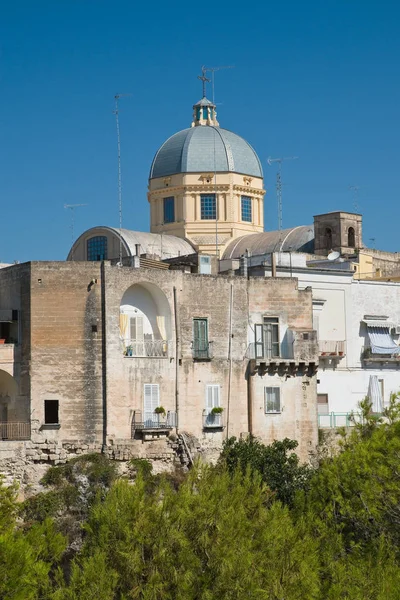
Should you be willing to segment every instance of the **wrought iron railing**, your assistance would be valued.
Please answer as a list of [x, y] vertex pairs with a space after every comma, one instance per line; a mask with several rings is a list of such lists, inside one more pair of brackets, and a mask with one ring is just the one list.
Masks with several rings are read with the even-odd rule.
[[31, 426], [29, 422], [0, 422], [0, 440], [8, 440], [12, 441], [25, 440], [29, 440], [31, 436]]
[[293, 358], [293, 344], [282, 343], [278, 345], [269, 345], [256, 342], [251, 342], [248, 346], [246, 354], [246, 358], [259, 360], [263, 359], [272, 360], [276, 359], [277, 360], [281, 359], [286, 360]]
[[166, 413], [155, 413], [157, 412], [150, 413], [139, 411], [134, 411], [132, 421], [132, 438], [136, 431], [151, 430], [159, 429], [157, 430], [174, 429], [177, 425], [177, 416], [175, 411], [169, 411]]
[[209, 360], [213, 358], [213, 341], [206, 341], [208, 342], [195, 340], [192, 343], [192, 350], [193, 358], [199, 360]]
[[319, 340], [319, 356], [336, 356], [340, 357], [345, 355], [345, 341]]
[[128, 357], [147, 357], [151, 358], [153, 357], [162, 358], [168, 357], [169, 342], [166, 340], [145, 340], [141, 341], [131, 340], [125, 343], [124, 348], [124, 355]]
[[215, 413], [207, 410], [203, 410], [203, 429], [211, 428], [209, 429], [216, 428], [223, 428], [223, 412]]

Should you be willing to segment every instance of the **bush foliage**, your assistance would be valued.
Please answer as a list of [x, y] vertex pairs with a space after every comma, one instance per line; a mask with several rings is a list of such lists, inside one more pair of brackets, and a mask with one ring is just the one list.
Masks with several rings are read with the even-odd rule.
[[[136, 477], [135, 481], [116, 477], [115, 465], [96, 455], [85, 457], [49, 471], [44, 480], [50, 490], [19, 506], [16, 501], [16, 488], [0, 486], [0, 598], [6, 600], [253, 600], [394, 600], [400, 596], [400, 430], [399, 407], [394, 397], [391, 406], [381, 421], [371, 418], [366, 406], [363, 424], [354, 427], [351, 434], [344, 438], [338, 455], [323, 457], [317, 469], [300, 465], [295, 453], [296, 443], [288, 439], [266, 446], [253, 438], [242, 440], [230, 439], [226, 442], [219, 462], [215, 467], [198, 464], [187, 474], [174, 477], [152, 474], [151, 465], [143, 461], [131, 461]], [[64, 534], [60, 523], [72, 516], [79, 521], [80, 544], [76, 544], [77, 530]]]

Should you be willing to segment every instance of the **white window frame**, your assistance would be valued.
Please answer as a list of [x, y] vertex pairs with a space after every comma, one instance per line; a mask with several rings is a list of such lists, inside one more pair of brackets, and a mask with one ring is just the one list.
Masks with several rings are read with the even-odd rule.
[[[143, 414], [145, 422], [152, 420], [154, 413], [155, 409], [160, 405], [160, 388], [159, 384], [145, 383], [143, 387]], [[148, 394], [149, 390], [150, 392], [151, 398], [150, 402], [151, 406], [150, 405], [151, 410], [148, 410], [146, 406], [146, 389]]]
[[[206, 384], [205, 406], [207, 414], [210, 414], [213, 408], [220, 407], [221, 405], [221, 386], [218, 384]], [[210, 408], [208, 399], [209, 399], [209, 388], [213, 388], [213, 394], [212, 405]], [[217, 397], [216, 399], [215, 397], [215, 391], [218, 390]]]
[[[278, 386], [267, 386], [265, 387], [264, 388], [264, 408], [265, 414], [280, 414], [282, 411], [282, 399], [281, 388]], [[269, 390], [278, 390], [279, 408], [279, 410], [268, 410], [268, 396]]]

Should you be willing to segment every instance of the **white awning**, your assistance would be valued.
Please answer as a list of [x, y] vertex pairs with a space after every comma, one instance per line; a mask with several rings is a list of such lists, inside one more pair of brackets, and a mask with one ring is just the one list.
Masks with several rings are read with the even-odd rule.
[[396, 326], [393, 322], [384, 320], [370, 320], [364, 319], [363, 322], [370, 328], [385, 328], [390, 329]]
[[383, 327], [375, 326], [372, 327], [368, 326], [368, 333], [370, 341], [372, 353], [375, 354], [385, 354], [392, 355], [400, 353], [400, 347], [395, 343], [390, 334], [388, 326]]
[[377, 375], [371, 375], [369, 380], [369, 384], [368, 391], [367, 395], [371, 404], [372, 412], [375, 413], [382, 413], [383, 409], [383, 401], [381, 392], [381, 388], [378, 379]]

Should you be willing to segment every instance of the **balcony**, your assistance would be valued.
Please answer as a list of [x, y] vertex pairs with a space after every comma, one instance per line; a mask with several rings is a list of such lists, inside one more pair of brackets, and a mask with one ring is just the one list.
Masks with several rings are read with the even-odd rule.
[[169, 411], [166, 413], [144, 413], [141, 411], [134, 411], [133, 415], [131, 431], [133, 439], [135, 437], [135, 433], [140, 432], [151, 435], [161, 433], [168, 434], [168, 432], [177, 426], [177, 416], [175, 411]]
[[284, 340], [278, 344], [267, 343], [264, 341], [258, 341], [249, 344], [246, 355], [251, 360], [255, 362], [255, 372], [262, 374], [268, 372], [271, 374], [278, 372], [282, 374], [289, 374], [294, 375], [298, 373], [308, 371], [310, 375], [316, 372], [318, 363], [318, 354], [317, 335], [315, 330], [289, 330], [288, 328]]
[[23, 440], [29, 440], [31, 436], [31, 427], [29, 422], [0, 422], [0, 440], [18, 441]]
[[166, 340], [144, 340], [140, 341], [134, 340], [130, 340], [125, 344], [124, 355], [125, 357], [136, 358], [140, 357], [151, 358], [168, 358], [168, 354], [171, 343]]
[[202, 341], [194, 340], [192, 343], [192, 352], [193, 360], [200, 361], [207, 361], [212, 360], [213, 356], [213, 341]]
[[319, 357], [322, 359], [340, 359], [345, 356], [345, 341], [319, 340]]
[[223, 412], [215, 413], [207, 410], [203, 410], [203, 429], [222, 429], [224, 425], [223, 424]]
[[400, 354], [385, 354], [373, 353], [371, 347], [367, 346], [362, 348], [361, 355], [361, 360], [366, 364], [386, 364], [392, 366], [400, 366]]

